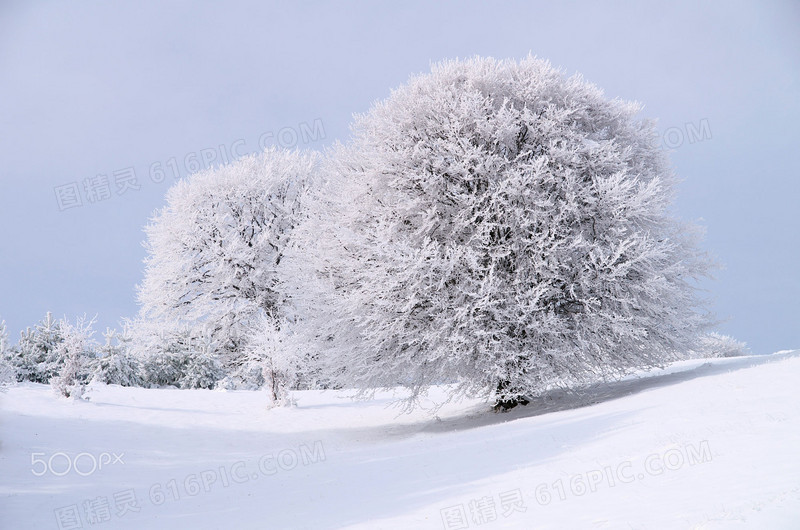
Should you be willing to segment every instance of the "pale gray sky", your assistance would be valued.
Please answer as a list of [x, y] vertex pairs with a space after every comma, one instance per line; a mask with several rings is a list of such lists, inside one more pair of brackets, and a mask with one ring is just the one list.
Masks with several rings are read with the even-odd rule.
[[[530, 52], [601, 86], [608, 96], [642, 101], [645, 115], [658, 119], [682, 183], [675, 209], [682, 218], [701, 221], [707, 229], [706, 247], [725, 267], [706, 285], [719, 318], [728, 318], [721, 330], [749, 343], [756, 354], [800, 346], [800, 132], [800, 4], [793, 2], [569, 2], [437, 3], [410, 1], [390, 3], [358, 2], [85, 2], [3, 2], [0, 6], [0, 227], [0, 318], [6, 319], [15, 341], [19, 330], [40, 320], [48, 309], [59, 315], [98, 314], [101, 328], [137, 311], [133, 287], [142, 277], [142, 226], [161, 203], [175, 167], [183, 177], [195, 158], [220, 159], [234, 147], [239, 153], [252, 152], [262, 143], [318, 148], [347, 137], [351, 113], [362, 112], [414, 73], [427, 71], [431, 61], [475, 55], [521, 58]], [[83, 181], [106, 175], [111, 195], [104, 199], [102, 177], [90, 200]], [[139, 189], [118, 190], [125, 168], [133, 168]], [[69, 191], [76, 182], [82, 205], [73, 208]], [[166, 171], [164, 182], [153, 182], [150, 169]]]

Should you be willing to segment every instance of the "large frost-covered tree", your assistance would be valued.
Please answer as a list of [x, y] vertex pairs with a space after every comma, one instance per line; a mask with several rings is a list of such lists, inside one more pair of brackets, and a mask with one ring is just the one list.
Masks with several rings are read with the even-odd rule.
[[664, 154], [656, 145], [653, 123], [638, 119], [639, 104], [610, 99], [578, 76], [567, 77], [544, 61], [530, 57], [519, 62], [479, 58], [437, 64], [430, 74], [417, 76], [356, 120], [352, 142], [335, 149], [308, 222], [299, 231], [298, 253], [287, 266], [293, 294], [305, 317], [306, 333], [315, 336], [343, 382], [369, 388], [401, 384], [411, 387], [413, 398], [433, 383], [457, 382], [456, 393], [495, 395], [498, 408], [508, 408], [552, 387], [618, 376], [634, 368], [659, 364], [686, 350], [707, 321], [692, 283], [708, 269], [705, 256], [696, 248], [696, 230], [675, 220], [669, 211], [674, 179]]
[[146, 229], [148, 254], [144, 279], [138, 293], [143, 321], [163, 324], [167, 330], [179, 324], [198, 337], [211, 336], [225, 362], [234, 360], [242, 351], [250, 328], [258, 316], [264, 313], [278, 317], [283, 297], [277, 289], [277, 269], [300, 212], [301, 201], [317, 163], [316, 154], [269, 149], [262, 153], [246, 157], [225, 166], [204, 171], [178, 183], [169, 190], [166, 205], [154, 218]]

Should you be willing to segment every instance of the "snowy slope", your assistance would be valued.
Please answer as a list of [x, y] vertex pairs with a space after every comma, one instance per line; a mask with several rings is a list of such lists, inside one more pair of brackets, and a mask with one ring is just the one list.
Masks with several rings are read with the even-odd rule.
[[[581, 397], [560, 395], [507, 414], [493, 414], [480, 401], [464, 401], [406, 414], [389, 406], [389, 393], [369, 402], [352, 401], [344, 392], [296, 392], [297, 407], [267, 410], [259, 392], [152, 390], [99, 386], [90, 391], [90, 402], [57, 398], [47, 386], [24, 384], [0, 395], [0, 529], [119, 528], [358, 528], [362, 529], [549, 528], [747, 528], [800, 529], [800, 350], [767, 356], [682, 362], [662, 370], [588, 391]], [[443, 401], [442, 389], [434, 390], [432, 401]]]

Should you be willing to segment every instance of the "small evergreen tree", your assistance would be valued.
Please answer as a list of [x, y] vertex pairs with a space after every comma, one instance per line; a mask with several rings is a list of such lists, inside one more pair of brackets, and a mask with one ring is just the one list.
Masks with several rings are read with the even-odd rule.
[[226, 374], [218, 354], [219, 346], [210, 330], [205, 329], [201, 335], [192, 336], [190, 342], [190, 348], [186, 351], [183, 371], [179, 384], [180, 388], [211, 389], [216, 387], [217, 383], [223, 379]]
[[0, 391], [4, 391], [6, 388], [17, 380], [17, 375], [15, 369], [9, 361], [10, 349], [8, 341], [8, 336], [6, 324], [4, 320], [0, 320]]
[[58, 346], [64, 340], [60, 327], [60, 323], [53, 318], [52, 313], [48, 312], [44, 320], [34, 326], [23, 331], [17, 344], [11, 348], [8, 357], [9, 362], [16, 372], [18, 381], [28, 381], [46, 384], [60, 372]]
[[120, 338], [115, 330], [108, 328], [104, 334], [104, 344], [97, 349], [98, 357], [95, 363], [91, 380], [106, 384], [114, 384], [122, 386], [144, 386], [144, 380], [141, 373], [141, 363], [129, 352], [125, 338]]
[[217, 354], [219, 346], [208, 331], [187, 326], [167, 326], [163, 323], [137, 321], [134, 341], [139, 351], [137, 355], [141, 360], [143, 378], [145, 386], [156, 387], [172, 386], [180, 388], [214, 388], [218, 382], [224, 378], [225, 372]]

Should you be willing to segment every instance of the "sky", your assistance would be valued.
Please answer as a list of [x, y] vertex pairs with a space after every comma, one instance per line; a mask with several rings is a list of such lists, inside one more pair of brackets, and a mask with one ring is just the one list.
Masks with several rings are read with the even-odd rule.
[[721, 264], [713, 279], [701, 283], [724, 332], [748, 343], [755, 354], [800, 347], [800, 22], [800, 2], [660, 2], [386, 2], [65, 2], [1, 1], [0, 12], [0, 319], [6, 320], [12, 340], [51, 310], [57, 317], [96, 316], [99, 331], [137, 313], [135, 286], [143, 278], [143, 226], [160, 206], [171, 183], [195, 170], [271, 146], [320, 149], [348, 138], [352, 114], [364, 112], [414, 74], [427, 71], [433, 61], [477, 55], [514, 59], [536, 54], [570, 74], [578, 72], [612, 96], [644, 103], [643, 117], [655, 118], [680, 183], [674, 209], [677, 216], [706, 227], [703, 247]]

